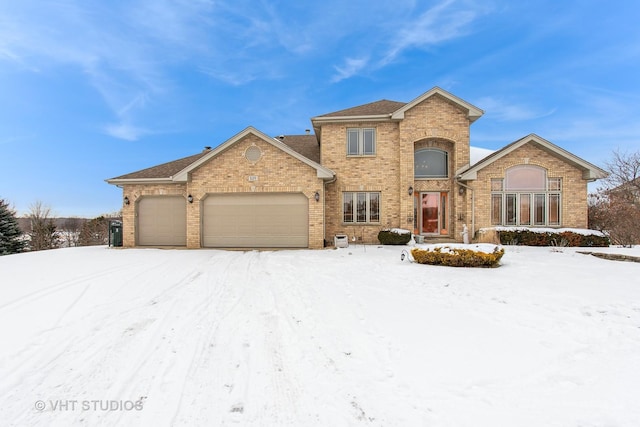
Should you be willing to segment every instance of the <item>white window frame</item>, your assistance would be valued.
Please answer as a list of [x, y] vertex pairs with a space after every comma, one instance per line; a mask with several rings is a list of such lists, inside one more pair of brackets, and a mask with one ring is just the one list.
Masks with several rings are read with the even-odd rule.
[[[346, 152], [348, 157], [354, 157], [375, 156], [377, 151], [376, 130], [375, 128], [347, 128]], [[351, 138], [352, 134], [357, 140], [357, 150], [351, 150]], [[367, 147], [365, 141], [367, 136], [371, 136], [371, 149], [367, 151]]]
[[[511, 190], [507, 189], [504, 181], [500, 192], [495, 190], [491, 192], [490, 219], [492, 225], [539, 227], [549, 226], [550, 227], [560, 227], [562, 224], [562, 178], [546, 178], [546, 188], [543, 190]], [[528, 222], [522, 222], [521, 209], [521, 200], [524, 197], [529, 199], [529, 218]], [[550, 222], [551, 212], [551, 199], [557, 197], [557, 211], [558, 222]], [[501, 209], [499, 221], [496, 221], [493, 215], [494, 211], [493, 207], [494, 199], [500, 198]], [[507, 216], [510, 212], [508, 200], [513, 200], [514, 208], [511, 219]], [[542, 218], [536, 215], [536, 210], [540, 205], [541, 201], [543, 205]], [[492, 179], [492, 187], [496, 184], [498, 180]]]
[[[381, 192], [342, 192], [342, 222], [345, 224], [380, 224], [381, 200]], [[377, 219], [372, 220], [372, 210], [371, 201], [372, 195], [376, 195], [378, 203], [377, 210]], [[350, 197], [352, 205], [352, 217], [350, 221], [345, 218], [345, 205]], [[358, 214], [358, 204], [359, 200], [363, 200], [365, 203], [365, 215], [364, 220], [361, 220]]]

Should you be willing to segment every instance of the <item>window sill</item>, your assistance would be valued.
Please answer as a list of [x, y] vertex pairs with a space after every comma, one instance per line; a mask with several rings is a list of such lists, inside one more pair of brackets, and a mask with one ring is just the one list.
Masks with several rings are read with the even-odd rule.
[[380, 226], [380, 222], [344, 222], [343, 221], [342, 226]]
[[376, 156], [376, 154], [358, 155], [351, 155], [347, 154], [346, 157], [349, 158], [375, 158]]

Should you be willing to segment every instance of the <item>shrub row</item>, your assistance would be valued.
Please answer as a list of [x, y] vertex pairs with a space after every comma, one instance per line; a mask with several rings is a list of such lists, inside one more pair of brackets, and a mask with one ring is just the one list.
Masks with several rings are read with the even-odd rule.
[[497, 267], [501, 258], [504, 254], [504, 249], [496, 247], [492, 253], [485, 253], [468, 249], [443, 247], [446, 251], [442, 252], [443, 248], [437, 247], [432, 250], [415, 248], [411, 252], [415, 262], [422, 264], [438, 265], [458, 267]]
[[404, 245], [408, 243], [411, 239], [411, 232], [399, 233], [393, 230], [381, 230], [378, 234], [378, 239], [382, 245]]
[[537, 232], [526, 230], [515, 230], [511, 231], [501, 230], [497, 231], [501, 244], [506, 245], [543, 246], [560, 246], [583, 247], [606, 247], [610, 245], [610, 241], [608, 237], [595, 235], [585, 235], [569, 231], [565, 231], [557, 233], [551, 232]]

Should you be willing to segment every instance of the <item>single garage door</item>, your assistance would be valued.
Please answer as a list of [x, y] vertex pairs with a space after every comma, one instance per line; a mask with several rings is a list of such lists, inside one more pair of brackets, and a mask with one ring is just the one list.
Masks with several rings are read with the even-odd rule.
[[145, 196], [140, 199], [137, 206], [137, 223], [138, 239], [137, 244], [143, 246], [186, 246], [186, 202], [184, 197], [180, 196]]
[[206, 197], [203, 203], [203, 218], [202, 222], [203, 236], [203, 246], [208, 247], [261, 248], [308, 248], [309, 225], [308, 220], [308, 199], [303, 193], [249, 193], [239, 194], [211, 194]]

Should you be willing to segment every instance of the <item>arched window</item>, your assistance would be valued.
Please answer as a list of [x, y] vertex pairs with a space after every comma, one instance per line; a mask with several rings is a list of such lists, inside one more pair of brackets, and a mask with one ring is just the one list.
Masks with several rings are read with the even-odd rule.
[[561, 178], [548, 178], [546, 169], [532, 165], [517, 165], [506, 170], [504, 179], [491, 179], [491, 186], [492, 191], [491, 200], [491, 220], [493, 225], [550, 226], [561, 226]]
[[414, 152], [414, 174], [415, 178], [448, 178], [448, 153], [443, 150], [432, 148], [426, 148]]
[[505, 174], [505, 190], [522, 191], [533, 191], [537, 190], [542, 191], [546, 191], [547, 179], [547, 175], [546, 170], [540, 167], [532, 165], [518, 165], [507, 170]]

